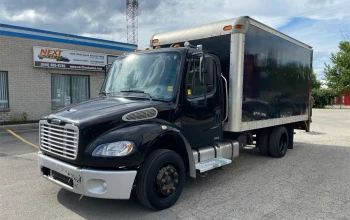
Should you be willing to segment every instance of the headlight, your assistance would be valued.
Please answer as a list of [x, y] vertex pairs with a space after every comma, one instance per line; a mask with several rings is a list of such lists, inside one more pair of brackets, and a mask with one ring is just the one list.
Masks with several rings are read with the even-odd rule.
[[128, 155], [133, 149], [134, 145], [134, 143], [130, 141], [118, 141], [120, 142], [116, 142], [105, 144], [100, 145], [96, 147], [92, 154], [92, 156], [96, 156], [98, 157], [100, 156], [115, 157]]

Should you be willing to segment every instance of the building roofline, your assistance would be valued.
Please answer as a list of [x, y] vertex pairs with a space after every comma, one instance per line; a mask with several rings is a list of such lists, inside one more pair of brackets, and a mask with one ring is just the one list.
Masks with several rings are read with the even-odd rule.
[[109, 49], [123, 51], [131, 52], [135, 49], [123, 47], [122, 45], [117, 45], [113, 46], [111, 45], [103, 44], [96, 42], [96, 43], [73, 40], [61, 38], [57, 38], [44, 36], [30, 34], [22, 33], [7, 31], [0, 30], [0, 35], [23, 38], [30, 39], [48, 41], [62, 43], [77, 45], [93, 47]]
[[81, 39], [94, 41], [104, 43], [114, 44], [121, 45], [137, 47], [137, 45], [136, 44], [132, 44], [114, 41], [101, 39], [95, 38], [87, 37], [65, 33], [56, 32], [52, 31], [43, 30], [31, 28], [18, 26], [13, 25], [5, 24], [0, 23], [0, 28], [2, 27], [7, 28], [21, 30], [34, 32], [48, 34], [59, 36], [75, 38]]

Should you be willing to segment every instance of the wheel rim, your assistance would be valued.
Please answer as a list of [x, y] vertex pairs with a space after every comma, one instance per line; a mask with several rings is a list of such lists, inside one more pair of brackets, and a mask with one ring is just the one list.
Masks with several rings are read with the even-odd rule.
[[171, 197], [176, 191], [180, 180], [178, 171], [174, 165], [169, 163], [166, 163], [162, 165], [158, 171], [157, 175], [155, 176], [154, 191], [155, 195], [160, 198], [165, 199]]
[[287, 140], [287, 136], [286, 134], [282, 134], [279, 142], [279, 150], [282, 154], [287, 148], [287, 143], [288, 145]]

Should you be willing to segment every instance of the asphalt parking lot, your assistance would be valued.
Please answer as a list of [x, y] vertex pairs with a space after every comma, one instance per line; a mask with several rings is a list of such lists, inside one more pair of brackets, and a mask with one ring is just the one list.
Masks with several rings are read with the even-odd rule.
[[[137, 200], [133, 192], [131, 200], [103, 200], [79, 196], [61, 188], [41, 178], [36, 161], [36, 153], [38, 149], [20, 140], [0, 127], [0, 219], [163, 219], [337, 219], [350, 219], [350, 110], [314, 110], [313, 115], [312, 132], [306, 133], [298, 130], [295, 136], [295, 148], [288, 151], [284, 158], [278, 159], [260, 156], [256, 149], [241, 149], [241, 156], [233, 163], [221, 170], [210, 171], [206, 178], [198, 178], [194, 180], [188, 180], [182, 195], [177, 203], [172, 207], [163, 211], [155, 212], [143, 207]], [[33, 144], [38, 144], [38, 129], [11, 129], [17, 134]]]

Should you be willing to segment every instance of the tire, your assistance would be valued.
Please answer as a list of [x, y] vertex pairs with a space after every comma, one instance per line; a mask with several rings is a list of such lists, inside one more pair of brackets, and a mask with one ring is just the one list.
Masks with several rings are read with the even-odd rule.
[[182, 192], [186, 178], [186, 171], [184, 163], [181, 157], [176, 152], [164, 149], [160, 149], [152, 152], [148, 155], [139, 170], [136, 179], [136, 193], [138, 198], [142, 204], [151, 209], [158, 210], [162, 210], [171, 207], [179, 198]]
[[289, 140], [287, 129], [283, 126], [279, 126], [281, 127], [277, 127], [273, 128], [270, 134], [269, 143], [269, 147], [271, 155], [272, 156], [278, 158], [284, 157], [287, 151], [288, 147]]
[[269, 129], [262, 129], [258, 135], [257, 136], [257, 140], [256, 147], [259, 148], [260, 154], [266, 156], [270, 156], [269, 143]]

